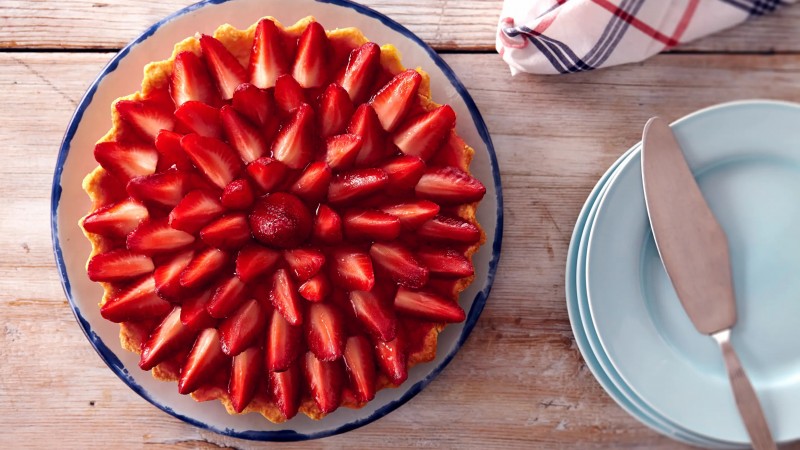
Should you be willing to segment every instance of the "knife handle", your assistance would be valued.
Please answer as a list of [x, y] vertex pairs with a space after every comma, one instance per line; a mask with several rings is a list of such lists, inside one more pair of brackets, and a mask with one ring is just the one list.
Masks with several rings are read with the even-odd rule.
[[718, 343], [721, 349], [734, 395], [736, 404], [752, 443], [755, 450], [778, 450], [773, 439], [756, 393], [742, 366], [740, 361], [730, 341], [730, 329], [718, 332], [712, 335]]

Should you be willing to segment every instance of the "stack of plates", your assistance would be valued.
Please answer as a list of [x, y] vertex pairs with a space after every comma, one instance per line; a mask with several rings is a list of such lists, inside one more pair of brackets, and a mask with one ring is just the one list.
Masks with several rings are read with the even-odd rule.
[[[625, 410], [650, 428], [685, 443], [712, 448], [745, 448], [749, 440], [737, 411], [721, 355], [713, 339], [697, 333], [686, 315], [661, 264], [650, 230], [642, 188], [640, 160], [640, 143], [625, 153], [598, 182], [581, 211], [572, 236], [566, 271], [567, 305], [574, 335], [589, 368], [609, 395]], [[782, 102], [750, 101], [724, 104], [696, 112], [671, 125], [711, 209], [726, 232], [730, 245], [739, 320], [732, 333], [733, 342], [760, 398], [775, 439], [784, 442], [800, 438], [800, 105]]]

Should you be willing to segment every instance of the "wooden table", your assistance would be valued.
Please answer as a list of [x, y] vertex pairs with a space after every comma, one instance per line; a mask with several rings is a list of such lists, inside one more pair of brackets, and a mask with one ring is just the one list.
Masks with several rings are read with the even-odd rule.
[[[344, 435], [286, 447], [365, 448], [392, 447], [494, 448], [679, 448], [678, 444], [646, 428], [624, 412], [604, 392], [584, 365], [571, 333], [564, 300], [564, 263], [571, 231], [580, 208], [596, 180], [619, 155], [639, 139], [644, 120], [657, 113], [672, 119], [717, 102], [756, 97], [800, 101], [800, 6], [791, 7], [638, 64], [568, 76], [512, 76], [494, 50], [495, 25], [502, 1], [374, 0], [363, 2], [401, 22], [440, 51], [473, 95], [490, 129], [500, 162], [506, 204], [503, 254], [492, 294], [474, 332], [450, 366], [427, 389], [403, 407], [375, 423]], [[94, 0], [24, 1], [4, 0], [0, 5], [0, 194], [3, 204], [0, 226], [0, 413], [1, 448], [249, 448], [263, 445], [207, 433], [162, 413], [131, 391], [107, 368], [84, 338], [64, 298], [52, 256], [49, 222], [52, 173], [63, 132], [82, 94], [113, 53], [154, 22], [193, 0]]]

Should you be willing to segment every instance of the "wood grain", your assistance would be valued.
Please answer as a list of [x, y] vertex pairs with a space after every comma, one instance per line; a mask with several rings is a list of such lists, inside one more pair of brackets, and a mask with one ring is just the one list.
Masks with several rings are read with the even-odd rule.
[[[476, 329], [450, 366], [422, 393], [395, 412], [373, 424], [344, 435], [286, 448], [380, 448], [390, 435], [392, 447], [485, 448], [627, 448], [672, 449], [682, 447], [639, 424], [609, 399], [585, 366], [572, 338], [564, 301], [564, 265], [570, 233], [584, 199], [603, 171], [639, 138], [644, 120], [656, 113], [672, 119], [702, 107], [728, 100], [757, 97], [800, 101], [800, 55], [661, 55], [647, 62], [597, 72], [558, 77], [510, 77], [497, 55], [454, 54], [444, 56], [474, 97], [487, 122], [498, 153], [506, 201], [504, 249], [494, 289]], [[65, 301], [54, 265], [49, 235], [49, 198], [53, 167], [64, 130], [78, 100], [111, 53], [0, 53], [0, 102], [3, 106], [0, 139], [6, 146], [0, 154], [0, 197], [4, 199], [0, 238], [0, 316], [4, 319], [0, 336], [0, 416], [5, 427], [0, 439], [1, 448], [61, 448], [68, 433], [70, 448], [256, 448], [262, 445], [203, 432], [161, 412], [133, 393], [107, 369], [83, 336]]]

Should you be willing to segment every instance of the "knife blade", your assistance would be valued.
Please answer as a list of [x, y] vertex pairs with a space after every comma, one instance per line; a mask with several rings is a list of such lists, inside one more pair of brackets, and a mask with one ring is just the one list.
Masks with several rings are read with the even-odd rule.
[[707, 204], [678, 143], [667, 122], [655, 116], [644, 127], [641, 163], [646, 206], [655, 242], [664, 267], [684, 309], [698, 332], [714, 337], [720, 346], [728, 372], [737, 406], [754, 447], [758, 450], [776, 448], [756, 393], [747, 377], [730, 341], [730, 330], [736, 323], [736, 303], [727, 237]]

